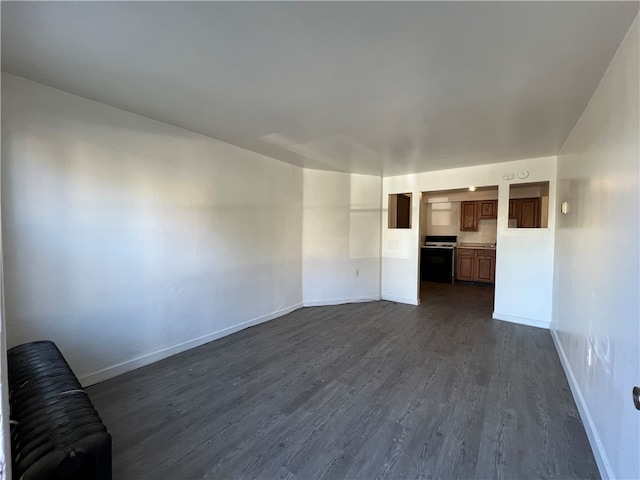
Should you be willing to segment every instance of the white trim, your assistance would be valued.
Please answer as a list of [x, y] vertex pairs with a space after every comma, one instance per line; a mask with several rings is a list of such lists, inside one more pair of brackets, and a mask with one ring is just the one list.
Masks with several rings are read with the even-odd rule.
[[494, 311], [492, 317], [493, 319], [498, 320], [524, 325], [540, 328], [546, 329], [550, 329], [550, 322], [547, 322], [539, 320], [503, 314]]
[[79, 377], [79, 380], [83, 387], [95, 384], [144, 366], [193, 348], [197, 347], [255, 325], [274, 319], [292, 312], [302, 307], [301, 302], [292, 306], [264, 315], [200, 337], [158, 350], [154, 352], [131, 359]]
[[557, 351], [575, 401], [578, 409], [598, 467], [601, 476], [603, 480], [611, 479], [615, 478], [603, 446], [587, 405], [575, 377], [559, 337], [554, 329], [550, 330]]
[[377, 296], [352, 297], [350, 298], [341, 298], [322, 300], [307, 300], [303, 301], [303, 307], [324, 306], [337, 305], [349, 303], [359, 303], [364, 302], [379, 301], [381, 297]]
[[382, 295], [382, 300], [390, 301], [398, 303], [401, 303], [419, 306], [420, 300], [415, 298], [398, 297], [393, 295], [383, 294]]

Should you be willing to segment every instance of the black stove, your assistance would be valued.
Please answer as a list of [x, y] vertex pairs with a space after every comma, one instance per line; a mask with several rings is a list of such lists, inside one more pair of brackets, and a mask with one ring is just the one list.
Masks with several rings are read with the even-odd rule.
[[455, 248], [457, 245], [457, 236], [426, 236], [424, 246], [428, 248]]
[[421, 249], [420, 270], [420, 278], [424, 281], [431, 281], [443, 283], [454, 283], [455, 277], [455, 251], [457, 244], [457, 236], [426, 236], [424, 244]]

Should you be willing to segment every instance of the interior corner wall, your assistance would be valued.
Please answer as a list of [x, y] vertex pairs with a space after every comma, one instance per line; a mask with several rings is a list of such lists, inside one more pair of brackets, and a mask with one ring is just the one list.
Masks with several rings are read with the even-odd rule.
[[55, 340], [83, 384], [91, 384], [299, 308], [302, 301], [302, 169], [215, 140], [10, 75], [2, 75], [2, 209], [7, 339], [9, 346], [40, 339]]
[[558, 161], [558, 202], [568, 202], [568, 213], [558, 217], [555, 247], [556, 251], [552, 332], [602, 474], [604, 478], [640, 478], [640, 413], [634, 407], [631, 394], [633, 385], [640, 385], [640, 313], [639, 298], [640, 200], [639, 189], [640, 157], [639, 90], [640, 50], [639, 21], [637, 17], [608, 68], [591, 100], [562, 149]]
[[380, 299], [380, 211], [381, 177], [304, 169], [303, 178], [303, 242], [302, 246], [303, 266], [303, 302], [305, 306], [335, 304]]

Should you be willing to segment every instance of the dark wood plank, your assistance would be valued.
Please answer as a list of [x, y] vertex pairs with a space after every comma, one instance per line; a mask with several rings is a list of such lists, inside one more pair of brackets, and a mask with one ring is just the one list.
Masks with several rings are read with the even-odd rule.
[[470, 285], [424, 284], [423, 304], [418, 307], [385, 302], [306, 308], [86, 389], [113, 437], [114, 479], [270, 478], [297, 479], [320, 478], [598, 478], [596, 464], [548, 331], [491, 320], [493, 288]]

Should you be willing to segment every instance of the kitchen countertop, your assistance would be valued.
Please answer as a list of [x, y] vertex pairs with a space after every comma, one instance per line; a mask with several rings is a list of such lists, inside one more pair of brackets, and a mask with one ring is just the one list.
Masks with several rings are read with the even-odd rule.
[[458, 243], [458, 248], [480, 249], [491, 250], [495, 250], [496, 248], [496, 244], [494, 243]]

